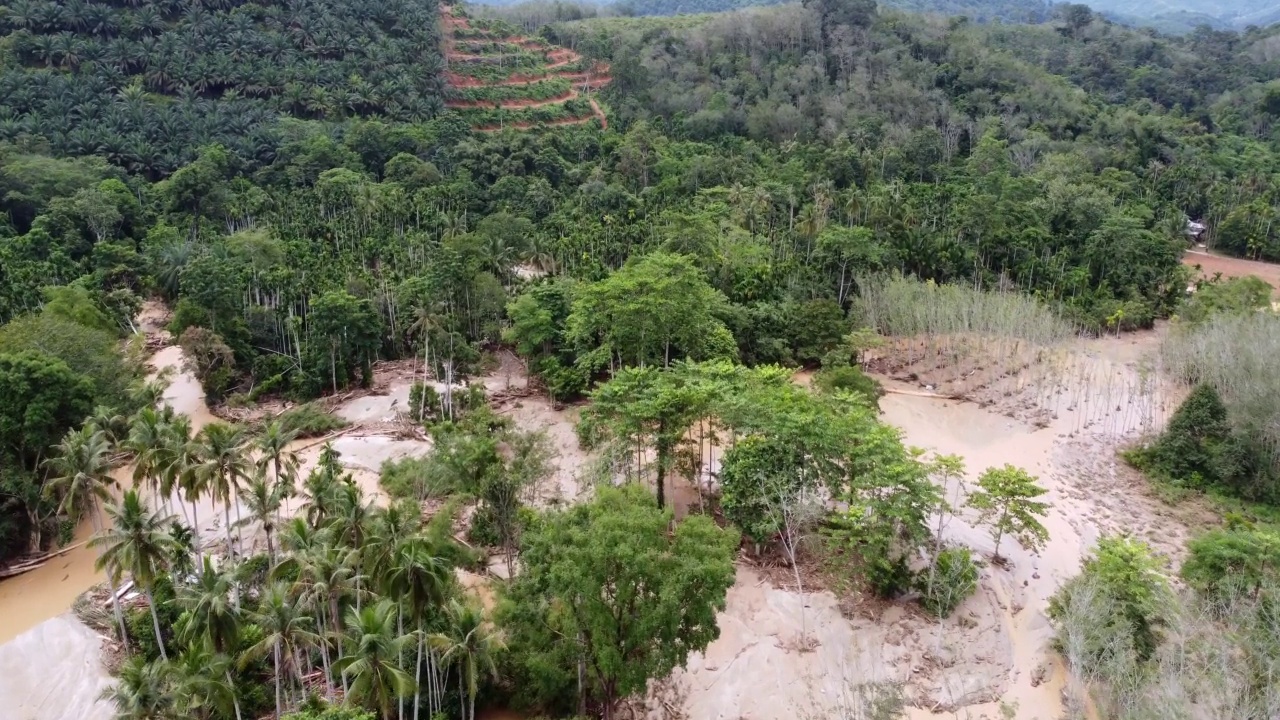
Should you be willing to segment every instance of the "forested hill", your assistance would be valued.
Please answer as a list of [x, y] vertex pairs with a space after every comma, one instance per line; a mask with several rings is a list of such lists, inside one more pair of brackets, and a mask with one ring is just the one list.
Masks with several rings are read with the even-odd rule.
[[405, 121], [429, 119], [442, 109], [438, 24], [435, 4], [406, 0], [314, 0], [230, 2], [222, 0], [14, 0], [0, 9], [0, 140], [13, 140], [25, 134], [44, 137], [57, 153], [104, 155], [117, 164], [158, 177], [192, 161], [199, 146], [219, 142], [243, 159], [265, 162], [272, 158], [284, 137], [276, 121], [281, 114], [323, 120], [374, 115]]
[[[558, 7], [563, 14], [602, 13], [626, 16], [660, 16], [722, 12], [754, 7], [782, 4], [788, 0], [613, 0], [595, 3], [576, 3], [559, 0], [534, 0], [533, 4], [553, 10]], [[1042, 0], [884, 0], [881, 5], [888, 8], [945, 15], [965, 16], [977, 22], [1039, 23], [1052, 16], [1053, 3]], [[527, 0], [484, 0], [483, 5], [504, 7], [514, 5], [529, 4]]]
[[[41, 488], [49, 449], [97, 404], [124, 410], [137, 403], [116, 351], [144, 298], [162, 297], [175, 312], [169, 328], [192, 360], [211, 403], [282, 396], [300, 400], [370, 382], [374, 360], [427, 355], [436, 378], [476, 373], [486, 350], [508, 342], [557, 399], [582, 396], [633, 350], [645, 360], [728, 358], [750, 365], [833, 362], [852, 326], [861, 279], [883, 273], [1032, 294], [1089, 332], [1122, 332], [1176, 313], [1189, 281], [1181, 262], [1188, 216], [1208, 224], [1207, 240], [1232, 253], [1280, 259], [1277, 63], [1273, 35], [1204, 31], [1173, 40], [1111, 24], [1077, 5], [1041, 25], [995, 25], [877, 8], [868, 0], [830, 0], [717, 15], [599, 19], [537, 26], [542, 38], [498, 38], [500, 24], [455, 22], [453, 55], [507, 56], [566, 76], [513, 80], [520, 67], [476, 68], [495, 88], [467, 86], [462, 67], [449, 99], [458, 108], [440, 113], [438, 8], [418, 4], [298, 1], [288, 5], [192, 6], [27, 3], [6, 5], [0, 149], [0, 323], [0, 360], [19, 369], [0, 376], [0, 395], [32, 390], [23, 377], [47, 370], [48, 424], [0, 423], [0, 484], [0, 553], [29, 542], [31, 525], [58, 517]], [[586, 92], [604, 78], [578, 75], [607, 66], [607, 120], [516, 131], [468, 116], [471, 103], [503, 103], [518, 92]], [[593, 304], [617, 301], [645, 316], [621, 329]]]

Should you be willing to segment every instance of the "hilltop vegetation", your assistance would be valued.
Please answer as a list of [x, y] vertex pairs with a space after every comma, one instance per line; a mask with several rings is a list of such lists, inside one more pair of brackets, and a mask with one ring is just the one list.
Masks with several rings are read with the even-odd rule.
[[116, 163], [155, 179], [192, 161], [198, 147], [218, 142], [252, 165], [269, 163], [286, 139], [278, 121], [281, 115], [322, 121], [376, 115], [399, 121], [420, 121], [435, 116], [442, 108], [437, 14], [433, 5], [399, 0], [364, 2], [306, 0], [299, 2], [141, 2], [17, 0], [0, 10], [0, 29], [8, 38], [0, 47], [0, 140], [12, 141], [23, 135], [42, 136], [56, 153], [106, 156]]
[[455, 5], [443, 5], [445, 59], [449, 64], [446, 106], [456, 110], [477, 130], [490, 131], [506, 128], [527, 129], [533, 127], [574, 125], [598, 121], [604, 126], [608, 120], [595, 100], [584, 97], [611, 82], [608, 65], [586, 60], [574, 51], [549, 45], [544, 41], [519, 35], [515, 27], [499, 20], [485, 18], [473, 20]]

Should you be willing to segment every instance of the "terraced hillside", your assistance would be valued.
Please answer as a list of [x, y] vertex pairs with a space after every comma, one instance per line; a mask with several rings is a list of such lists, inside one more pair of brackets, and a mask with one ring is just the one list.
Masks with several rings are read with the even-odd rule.
[[462, 114], [477, 131], [494, 131], [507, 128], [524, 129], [546, 126], [585, 124], [598, 121], [601, 128], [607, 127], [607, 117], [591, 93], [611, 82], [608, 65], [584, 59], [573, 50], [549, 45], [538, 39], [518, 35], [516, 28], [500, 21], [469, 18], [459, 6], [441, 3], [441, 12], [447, 87], [445, 98], [446, 107]]

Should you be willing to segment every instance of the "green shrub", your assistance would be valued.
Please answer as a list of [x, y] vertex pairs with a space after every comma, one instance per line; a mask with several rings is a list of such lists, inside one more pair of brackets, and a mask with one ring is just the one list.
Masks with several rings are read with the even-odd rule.
[[865, 374], [858, 366], [848, 366], [823, 369], [814, 376], [814, 383], [820, 391], [827, 393], [848, 392], [862, 398], [873, 408], [879, 409], [879, 400], [884, 394], [883, 386], [876, 380]]
[[1250, 499], [1262, 499], [1274, 492], [1270, 469], [1260, 459], [1266, 456], [1262, 449], [1251, 447], [1244, 438], [1232, 432], [1226, 407], [1217, 391], [1207, 383], [1196, 387], [1171, 418], [1163, 434], [1149, 446], [1128, 451], [1123, 455], [1129, 463], [1160, 481], [1201, 490], [1213, 485], [1230, 494]]
[[905, 557], [893, 557], [886, 553], [877, 553], [867, 552], [864, 558], [863, 576], [868, 586], [879, 598], [890, 599], [900, 596], [912, 588], [914, 577]]
[[1265, 588], [1280, 582], [1280, 534], [1252, 529], [1228, 529], [1213, 531], [1196, 538], [1188, 544], [1189, 554], [1181, 569], [1181, 575], [1189, 587], [1220, 601], [1227, 601], [1241, 597], [1255, 597]]
[[969, 548], [955, 547], [943, 550], [939, 553], [932, 571], [927, 569], [921, 572], [917, 578], [917, 587], [921, 594], [920, 603], [930, 613], [940, 618], [948, 618], [962, 602], [976, 591], [979, 574]]
[[[1086, 559], [1079, 574], [1066, 582], [1050, 599], [1048, 614], [1058, 629], [1057, 641], [1060, 646], [1074, 644], [1072, 652], [1079, 660], [1094, 666], [1105, 662], [1116, 654], [1131, 653], [1140, 662], [1149, 659], [1161, 642], [1161, 629], [1167, 624], [1173, 595], [1159, 562], [1143, 542], [1124, 537], [1102, 537], [1092, 555]], [[1078, 640], [1082, 624], [1089, 626], [1083, 640]]]
[[1255, 275], [1237, 278], [1223, 279], [1217, 278], [1197, 283], [1195, 293], [1187, 300], [1178, 316], [1180, 320], [1193, 324], [1201, 323], [1218, 313], [1241, 314], [1252, 312], [1270, 307], [1272, 287]]
[[502, 545], [501, 535], [493, 511], [486, 505], [480, 505], [472, 516], [470, 526], [468, 530], [468, 540], [473, 546], [486, 547], [497, 547]]
[[361, 708], [357, 708], [345, 705], [331, 705], [312, 695], [296, 712], [284, 715], [282, 720], [376, 720], [375, 715]]
[[348, 426], [348, 422], [340, 417], [325, 410], [316, 403], [307, 403], [290, 409], [281, 414], [278, 419], [284, 432], [296, 434], [296, 438], [305, 438], [320, 437]]

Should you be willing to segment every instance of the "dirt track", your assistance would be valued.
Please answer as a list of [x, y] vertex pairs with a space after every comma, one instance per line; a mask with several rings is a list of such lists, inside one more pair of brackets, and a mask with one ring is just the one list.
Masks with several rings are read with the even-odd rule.
[[1183, 264], [1192, 267], [1198, 266], [1202, 277], [1211, 278], [1219, 272], [1225, 279], [1252, 275], [1258, 277], [1271, 285], [1274, 291], [1273, 296], [1280, 295], [1280, 264], [1276, 264], [1220, 255], [1198, 250], [1189, 250], [1183, 257]]

